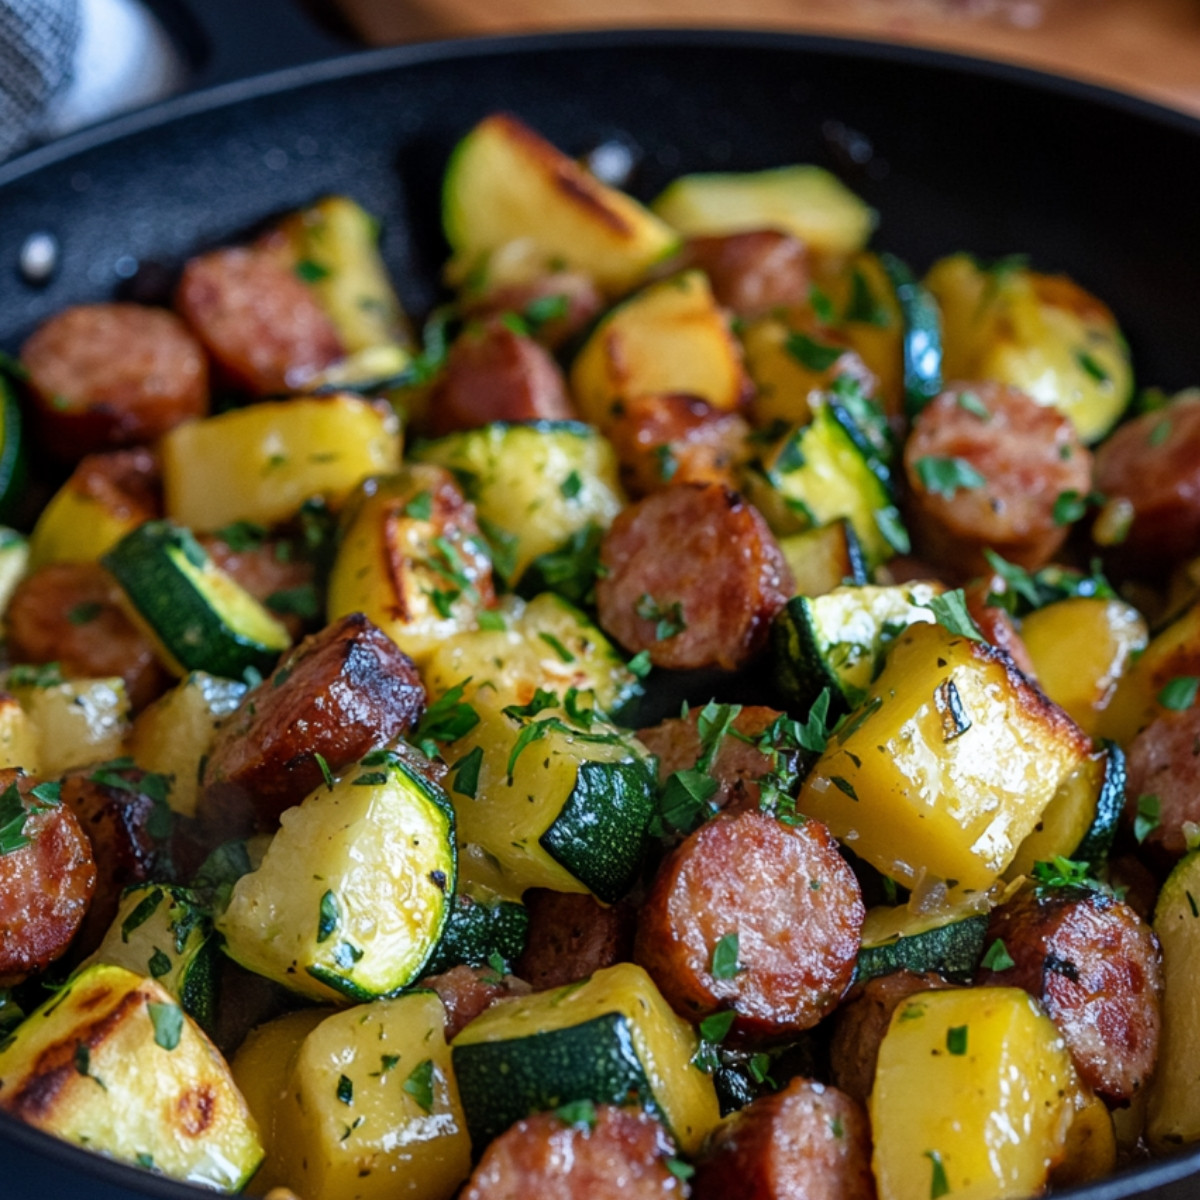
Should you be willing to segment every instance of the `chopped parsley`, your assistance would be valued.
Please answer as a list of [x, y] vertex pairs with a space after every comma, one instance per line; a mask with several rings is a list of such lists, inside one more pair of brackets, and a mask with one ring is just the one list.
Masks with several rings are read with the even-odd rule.
[[643, 620], [655, 622], [655, 640], [664, 641], [676, 636], [687, 628], [681, 602], [676, 601], [665, 608], [648, 593], [643, 593], [635, 605], [635, 614]]
[[932, 597], [928, 604], [921, 605], [933, 613], [937, 623], [953, 634], [966, 637], [981, 644], [985, 640], [968, 611], [965, 595], [962, 589], [957, 589]]
[[427, 521], [432, 517], [433, 502], [432, 493], [428, 490], [423, 490], [412, 497], [404, 506], [404, 514], [408, 517], [416, 520]]
[[583, 489], [583, 481], [577, 469], [572, 469], [559, 485], [560, 494], [567, 500], [575, 500]]
[[1102, 384], [1109, 384], [1111, 380], [1108, 372], [1104, 367], [1090, 352], [1081, 349], [1077, 351], [1075, 357], [1078, 364], [1095, 382]]
[[590, 1099], [580, 1099], [561, 1105], [553, 1110], [554, 1115], [568, 1125], [585, 1128], [590, 1131], [594, 1129], [597, 1122], [597, 1114], [595, 1105]]
[[928, 1150], [923, 1153], [930, 1161], [932, 1165], [932, 1170], [930, 1190], [930, 1200], [939, 1200], [950, 1193], [950, 1189], [941, 1155], [937, 1150]]
[[786, 338], [785, 345], [786, 352], [802, 365], [810, 370], [820, 373], [827, 371], [835, 365], [845, 352], [844, 348], [820, 342], [800, 332], [790, 332]]
[[403, 1088], [426, 1113], [432, 1113], [434, 1098], [433, 1088], [434, 1072], [434, 1065], [431, 1059], [426, 1059], [417, 1065], [404, 1081]]
[[0, 795], [0, 855], [9, 854], [30, 844], [30, 839], [24, 835], [24, 826], [28, 814], [15, 780]]
[[1143, 794], [1138, 797], [1136, 814], [1134, 822], [1134, 835], [1139, 844], [1144, 842], [1147, 836], [1161, 825], [1161, 803], [1159, 795]]
[[965, 460], [957, 457], [925, 456], [916, 460], [915, 469], [922, 488], [928, 493], [952, 499], [958, 490], [975, 490], [985, 485], [986, 479], [978, 470]]
[[480, 770], [484, 758], [482, 746], [476, 746], [455, 764], [453, 778], [452, 791], [472, 799], [476, 799]]
[[338, 929], [340, 922], [340, 907], [335, 893], [331, 890], [327, 890], [320, 899], [317, 935], [317, 943], [321, 944], [328, 940]]
[[147, 1006], [149, 1014], [154, 1030], [154, 1039], [156, 1044], [166, 1051], [173, 1051], [179, 1044], [183, 1027], [183, 1012], [179, 1005], [170, 1003], [158, 1003], [151, 1001]]
[[732, 1010], [723, 1010], [712, 1014], [705, 1018], [699, 1023], [698, 1030], [703, 1041], [713, 1046], [721, 1044], [727, 1036], [736, 1018], [736, 1013]]
[[318, 752], [314, 752], [314, 758], [321, 772], [324, 781], [328, 789], [332, 791], [334, 787], [334, 777], [327, 761], [323, 755]]
[[1003, 939], [997, 938], [988, 949], [981, 961], [981, 966], [985, 969], [999, 972], [1007, 970], [1015, 966], [1015, 962], [1009, 954]]
[[353, 1105], [353, 1082], [347, 1075], [340, 1074], [336, 1088], [336, 1095], [339, 1102], [348, 1106]]
[[282, 615], [294, 615], [305, 620], [314, 619], [319, 615], [320, 605], [315, 585], [309, 583], [293, 588], [279, 590], [267, 596], [264, 602], [265, 606], [273, 612]]
[[731, 980], [743, 969], [738, 965], [739, 945], [739, 933], [735, 931], [721, 937], [713, 949], [710, 970], [711, 976], [717, 980]]
[[969, 1027], [965, 1025], [949, 1028], [946, 1037], [946, 1049], [952, 1056], [964, 1056], [967, 1052]]
[[892, 317], [887, 307], [874, 294], [866, 277], [862, 270], [856, 267], [852, 272], [851, 281], [851, 294], [844, 315], [844, 321], [866, 324], [881, 328], [885, 328], [891, 325]]
[[955, 400], [958, 407], [984, 421], [990, 421], [992, 415], [990, 411], [974, 391], [964, 391], [956, 394]]
[[1172, 679], [1162, 688], [1158, 696], [1158, 701], [1163, 707], [1173, 711], [1181, 711], [1190, 708], [1195, 701], [1200, 682], [1200, 678], [1193, 676], [1180, 676]]
[[466, 685], [471, 682], [469, 677], [448, 690], [425, 710], [414, 734], [414, 739], [419, 748], [430, 758], [438, 757], [438, 742], [446, 743], [455, 741], [466, 735], [479, 724], [480, 718], [472, 706], [462, 700]]
[[165, 897], [162, 888], [154, 888], [139, 902], [121, 924], [121, 938], [123, 943], [128, 943], [129, 935], [147, 921], [159, 907]]
[[559, 638], [548, 632], [542, 631], [538, 633], [539, 639], [551, 647], [563, 663], [569, 664], [576, 662], [576, 656], [566, 648]]
[[103, 604], [99, 602], [84, 602], [72, 607], [67, 614], [70, 624], [77, 626], [85, 625], [95, 620], [103, 610]]

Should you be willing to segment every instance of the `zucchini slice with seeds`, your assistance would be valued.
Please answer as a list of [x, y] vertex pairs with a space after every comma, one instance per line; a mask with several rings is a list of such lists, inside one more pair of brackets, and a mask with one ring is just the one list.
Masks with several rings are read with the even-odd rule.
[[135, 615], [151, 635], [165, 665], [180, 677], [198, 669], [225, 678], [241, 678], [249, 668], [266, 676], [292, 643], [287, 630], [261, 604], [215, 564], [189, 531], [167, 520], [144, 523], [121, 540], [101, 561], [119, 583]]
[[446, 926], [457, 880], [453, 811], [439, 787], [415, 773], [400, 755], [384, 750], [372, 752], [328, 787], [324, 784], [298, 806], [288, 810], [259, 867], [235, 882], [227, 909], [216, 919], [228, 952], [238, 963], [304, 996], [321, 1001], [365, 1001], [400, 990], [420, 978]]
[[452, 1043], [452, 1061], [472, 1142], [478, 1150], [523, 1117], [575, 1101], [623, 1104], [635, 1101], [663, 1120], [685, 1153], [694, 1153], [720, 1116], [712, 1077], [691, 1062], [700, 1045], [691, 1025], [673, 1013], [646, 972], [633, 963], [622, 963], [562, 988], [498, 1002], [462, 1030]]

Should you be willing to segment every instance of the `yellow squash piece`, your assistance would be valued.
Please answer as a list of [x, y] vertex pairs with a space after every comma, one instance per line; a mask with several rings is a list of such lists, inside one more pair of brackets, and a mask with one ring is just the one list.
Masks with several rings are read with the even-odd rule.
[[897, 1007], [880, 1048], [870, 1107], [875, 1173], [880, 1200], [924, 1200], [947, 1195], [959, 1200], [1022, 1200], [1040, 1193], [1052, 1168], [1063, 1158], [1069, 1129], [1075, 1116], [1078, 1085], [1068, 1052], [1054, 1024], [1029, 995], [1019, 989], [981, 988], [918, 994]]
[[29, 565], [32, 570], [54, 563], [97, 561], [130, 531], [147, 519], [147, 513], [119, 499], [116, 493], [106, 497], [98, 495], [81, 483], [77, 474], [69, 478], [53, 496], [41, 513], [30, 536]]
[[97, 965], [84, 970], [29, 1016], [0, 1053], [0, 1109], [63, 1139], [132, 1164], [230, 1193], [240, 1190], [263, 1158], [256, 1125], [220, 1054], [164, 988], [119, 966]]
[[572, 365], [570, 376], [571, 391], [585, 419], [603, 429], [609, 424], [620, 399], [662, 393], [684, 393], [701, 398], [720, 411], [735, 411], [750, 396], [751, 386], [743, 366], [740, 348], [703, 272], [692, 270], [653, 284], [614, 309], [598, 324]]
[[8, 687], [24, 709], [35, 732], [35, 757], [39, 773], [56, 776], [72, 768], [120, 756], [128, 729], [129, 704], [123, 679], [118, 678], [53, 681], [53, 675], [39, 676], [46, 668], [17, 668], [10, 671]]
[[179, 426], [164, 437], [161, 444], [166, 515], [198, 533], [214, 531], [239, 520], [270, 526], [292, 516], [309, 498], [320, 497], [336, 507], [367, 477], [398, 469], [401, 446], [399, 422], [389, 406], [369, 403], [351, 395], [269, 401]]
[[833, 738], [806, 781], [796, 804], [799, 810], [826, 823], [837, 837], [887, 876], [910, 887], [929, 876], [972, 889], [985, 889], [1004, 871], [1063, 781], [1080, 763], [1091, 745], [1083, 732], [989, 647], [937, 625], [914, 625], [898, 638], [866, 699]]
[[253, 1032], [234, 1062], [235, 1077], [246, 1077], [250, 1107], [264, 1109], [270, 1118], [267, 1158], [256, 1186], [286, 1186], [308, 1200], [450, 1200], [471, 1170], [471, 1149], [444, 1034], [445, 1012], [436, 994], [422, 991], [333, 1014], [292, 1014]]
[[1083, 1093], [1079, 1097], [1077, 1110], [1068, 1130], [1063, 1159], [1052, 1171], [1050, 1181], [1052, 1188], [1062, 1188], [1086, 1183], [1103, 1178], [1115, 1171], [1117, 1160], [1117, 1141], [1113, 1118], [1103, 1100], [1093, 1094]]
[[490, 255], [520, 241], [530, 241], [546, 268], [560, 264], [589, 274], [606, 294], [614, 298], [636, 284], [651, 265], [674, 251], [679, 239], [669, 226], [630, 197], [606, 185], [515, 118], [503, 113], [484, 118], [455, 148], [443, 184], [443, 226], [454, 255], [448, 273], [458, 280], [485, 265]]
[[999, 381], [1020, 388], [1042, 405], [1056, 408], [1072, 420], [1081, 438], [1089, 444], [1098, 441], [1114, 426], [1133, 396], [1133, 380], [1128, 349], [1109, 308], [1065, 277], [1039, 274], [1014, 261], [1004, 260], [985, 270], [966, 254], [956, 254], [934, 264], [925, 281], [941, 307], [943, 323], [943, 372], [946, 379]]
[[0, 769], [20, 767], [30, 774], [39, 774], [39, 749], [37, 732], [28, 714], [15, 697], [5, 692], [0, 692]]

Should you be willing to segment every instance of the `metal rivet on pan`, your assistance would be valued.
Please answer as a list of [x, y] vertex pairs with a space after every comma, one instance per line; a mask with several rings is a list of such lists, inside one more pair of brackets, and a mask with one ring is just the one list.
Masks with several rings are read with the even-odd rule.
[[58, 267], [60, 249], [57, 239], [51, 234], [46, 232], [36, 232], [29, 235], [22, 244], [19, 254], [18, 263], [19, 270], [24, 280], [31, 285], [41, 285], [48, 282]]
[[123, 255], [116, 260], [113, 269], [117, 277], [124, 280], [130, 279], [137, 273], [139, 265], [138, 260], [134, 257], [130, 255]]

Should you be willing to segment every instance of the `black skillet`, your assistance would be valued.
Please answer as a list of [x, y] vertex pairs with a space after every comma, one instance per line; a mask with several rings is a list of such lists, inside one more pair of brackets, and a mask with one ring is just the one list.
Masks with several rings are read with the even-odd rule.
[[[383, 249], [407, 308], [418, 315], [433, 305], [444, 248], [438, 221], [439, 182], [451, 145], [477, 119], [498, 108], [513, 111], [572, 153], [617, 137], [637, 156], [631, 190], [647, 198], [682, 171], [756, 168], [804, 160], [831, 166], [882, 213], [877, 243], [923, 269], [941, 253], [966, 248], [986, 257], [1024, 251], [1040, 269], [1066, 271], [1113, 305], [1130, 340], [1140, 382], [1174, 388], [1200, 382], [1200, 223], [1193, 214], [1200, 187], [1200, 122], [1128, 97], [1006, 66], [902, 47], [779, 34], [715, 32], [611, 32], [413, 46], [318, 61], [337, 46], [303, 24], [284, 0], [200, 0], [191, 19], [164, 2], [209, 88], [0, 164], [0, 347], [13, 352], [37, 322], [66, 305], [131, 290], [157, 291], [186, 254], [236, 236], [266, 216], [335, 190], [350, 192], [384, 220]], [[15, 1200], [131, 1200], [136, 1195], [193, 1198], [202, 1193], [89, 1155], [0, 1116], [0, 1197]], [[1200, 1152], [1133, 1169], [1070, 1195], [1081, 1200], [1193, 1200], [1200, 1195]], [[58, 271], [44, 287], [26, 284], [16, 268], [24, 240], [37, 231], [54, 234], [62, 248]]]

